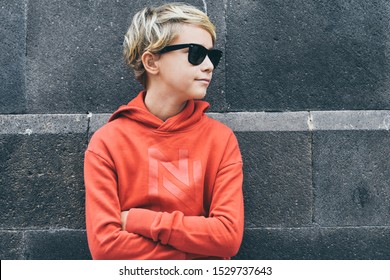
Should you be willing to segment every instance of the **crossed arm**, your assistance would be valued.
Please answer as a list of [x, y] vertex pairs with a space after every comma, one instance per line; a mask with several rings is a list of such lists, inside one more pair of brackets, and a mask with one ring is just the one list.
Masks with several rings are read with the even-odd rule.
[[[122, 229], [130, 233], [134, 233], [164, 245], [171, 246], [181, 251], [195, 254], [228, 258], [237, 254], [241, 243], [243, 232], [243, 205], [241, 187], [242, 182], [241, 169], [236, 166], [232, 165], [221, 170], [215, 186], [213, 199], [208, 217], [198, 216], [185, 216], [181, 211], [175, 211], [171, 213], [151, 211], [151, 210], [136, 208], [121, 212], [121, 223]], [[228, 186], [223, 184], [228, 182]]]

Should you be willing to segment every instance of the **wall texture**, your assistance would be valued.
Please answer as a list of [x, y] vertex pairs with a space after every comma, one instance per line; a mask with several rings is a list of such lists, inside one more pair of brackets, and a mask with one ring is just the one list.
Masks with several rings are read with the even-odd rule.
[[[244, 158], [245, 232], [242, 248], [235, 259], [390, 259], [390, 36], [390, 2], [385, 0], [290, 0], [233, 0], [199, 1], [187, 1], [207, 12], [218, 28], [217, 47], [224, 51], [224, 57], [214, 76], [207, 99], [211, 104], [210, 116], [227, 124], [236, 132]], [[106, 122], [110, 113], [135, 96], [141, 88], [122, 61], [122, 41], [133, 14], [147, 4], [160, 4], [165, 1], [96, 0], [0, 0], [0, 211], [0, 259], [90, 259], [86, 241], [84, 213], [83, 156], [90, 135]]]

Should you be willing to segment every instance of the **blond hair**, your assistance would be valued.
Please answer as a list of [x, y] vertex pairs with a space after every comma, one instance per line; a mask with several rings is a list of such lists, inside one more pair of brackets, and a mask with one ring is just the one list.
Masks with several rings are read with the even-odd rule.
[[136, 78], [145, 88], [146, 84], [146, 75], [141, 58], [144, 52], [149, 51], [152, 53], [158, 53], [161, 49], [169, 44], [175, 39], [178, 34], [178, 28], [180, 24], [192, 24], [201, 27], [210, 33], [214, 45], [216, 38], [215, 26], [211, 22], [206, 14], [194, 7], [183, 3], [169, 3], [158, 7], [147, 7], [135, 14], [131, 24], [124, 38], [124, 54], [125, 62], [133, 68]]

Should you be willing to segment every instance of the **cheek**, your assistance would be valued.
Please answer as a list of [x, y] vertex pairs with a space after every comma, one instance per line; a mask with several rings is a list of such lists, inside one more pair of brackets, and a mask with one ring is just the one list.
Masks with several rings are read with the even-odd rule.
[[177, 63], [172, 63], [166, 66], [164, 70], [167, 73], [169, 73], [176, 76], [180, 76], [183, 77], [191, 75], [192, 72], [191, 65], [188, 64], [190, 63], [184, 63], [177, 61]]
[[182, 82], [188, 83], [194, 80], [196, 76], [195, 77], [195, 72], [192, 65], [184, 65], [186, 66], [176, 67], [175, 66], [174, 73], [174, 78], [179, 79], [181, 79]]

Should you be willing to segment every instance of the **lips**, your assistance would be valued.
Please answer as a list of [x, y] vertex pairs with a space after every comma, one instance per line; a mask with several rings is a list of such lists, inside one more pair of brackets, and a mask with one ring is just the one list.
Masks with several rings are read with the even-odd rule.
[[196, 79], [196, 81], [202, 81], [200, 82], [210, 83], [210, 79], [206, 78], [202, 78], [200, 79]]

